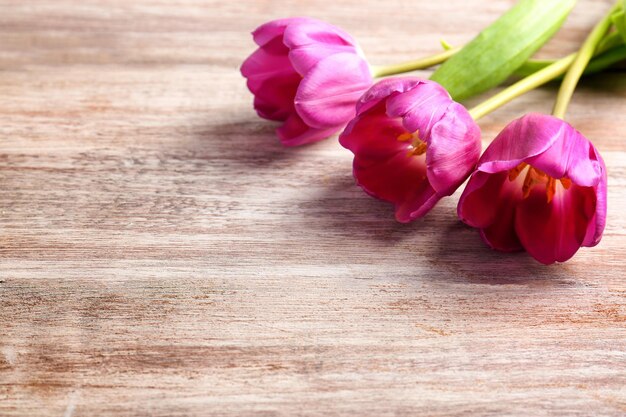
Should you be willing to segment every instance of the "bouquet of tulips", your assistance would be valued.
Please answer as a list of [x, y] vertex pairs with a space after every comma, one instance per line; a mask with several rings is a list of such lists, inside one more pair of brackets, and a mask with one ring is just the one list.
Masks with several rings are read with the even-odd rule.
[[[370, 66], [354, 38], [333, 25], [307, 17], [274, 20], [257, 28], [252, 34], [258, 47], [243, 63], [241, 71], [254, 98], [254, 107], [261, 118], [282, 122], [276, 133], [284, 146], [297, 146], [325, 139], [341, 131], [338, 142], [354, 154], [353, 173], [357, 183], [367, 194], [394, 204], [396, 220], [406, 223], [425, 216], [441, 198], [451, 195], [469, 178], [458, 203], [458, 218], [478, 230], [485, 243], [495, 250], [507, 252], [524, 250], [543, 264], [568, 261], [581, 247], [597, 246], [605, 228], [607, 205], [607, 176], [605, 163], [594, 144], [563, 119], [568, 105], [581, 75], [602, 70], [626, 58], [626, 0], [620, 0], [594, 28], [576, 53], [556, 60], [531, 60], [532, 55], [556, 33], [574, 6], [576, 0], [523, 0], [462, 48], [453, 48], [444, 43], [445, 52], [410, 62], [382, 67]], [[481, 134], [477, 120], [515, 98], [554, 79], [562, 80], [552, 114], [529, 113], [507, 125], [481, 154]], [[460, 104], [463, 100], [496, 87], [512, 77], [519, 80], [470, 110]], [[401, 74], [441, 64], [428, 80]]]

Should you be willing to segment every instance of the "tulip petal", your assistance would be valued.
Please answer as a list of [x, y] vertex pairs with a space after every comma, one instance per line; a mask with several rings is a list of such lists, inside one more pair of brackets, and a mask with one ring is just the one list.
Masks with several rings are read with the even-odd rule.
[[424, 216], [433, 208], [442, 197], [441, 195], [437, 194], [427, 181], [421, 181], [418, 186], [413, 188], [412, 193], [402, 204], [396, 204], [396, 210], [395, 214], [396, 220], [402, 223], [406, 223], [415, 220]]
[[506, 173], [490, 174], [478, 171], [470, 178], [459, 200], [457, 210], [459, 218], [465, 223], [473, 227], [480, 228], [484, 228], [494, 223], [498, 214], [498, 204], [494, 204], [496, 196], [499, 196], [504, 183], [507, 179]]
[[435, 193], [426, 180], [426, 168], [423, 159], [407, 157], [404, 151], [400, 151], [388, 159], [371, 158], [359, 155], [354, 158], [353, 172], [359, 186], [371, 195], [394, 204], [396, 208], [396, 219], [401, 222], [408, 222], [424, 214], [434, 205], [439, 198], [433, 199]]
[[516, 209], [514, 200], [503, 200], [498, 207], [500, 213], [496, 218], [494, 222], [489, 226], [480, 230], [480, 235], [482, 239], [487, 245], [493, 249], [504, 252], [513, 252], [520, 251], [524, 249], [515, 231], [515, 215]]
[[327, 138], [337, 132], [338, 127], [327, 129], [318, 129], [312, 128], [302, 121], [303, 120], [295, 112], [290, 115], [282, 126], [277, 129], [277, 134], [284, 146], [297, 146], [322, 140]]
[[264, 46], [275, 38], [278, 37], [282, 38], [287, 27], [291, 24], [297, 23], [307, 19], [305, 18], [300, 18], [296, 17], [294, 18], [287, 18], [272, 20], [260, 26], [252, 33], [254, 42], [260, 46]]
[[429, 149], [427, 153], [428, 178], [432, 187], [441, 195], [451, 195], [465, 180], [473, 170], [479, 158], [481, 149], [480, 134], [480, 129], [463, 106], [454, 102], [447, 107], [444, 116], [433, 125], [428, 145]]
[[586, 186], [596, 186], [602, 177], [602, 167], [599, 161], [589, 157], [593, 154], [591, 150], [593, 145], [583, 136], [570, 125], [561, 121], [563, 127], [560, 132], [555, 138], [550, 147], [540, 154], [527, 160], [527, 162], [554, 178], [561, 178], [565, 177], [570, 179], [579, 185]]
[[340, 136], [339, 141], [342, 146], [363, 158], [384, 160], [392, 157], [400, 151], [408, 152], [408, 143], [397, 141], [397, 137], [406, 132], [402, 124], [400, 119], [391, 119], [385, 113], [385, 103], [379, 103], [378, 106], [352, 120]]
[[493, 173], [512, 169], [527, 159], [540, 154], [549, 149], [560, 134], [564, 124], [562, 120], [541, 114], [531, 113], [509, 123], [493, 141], [485, 151], [479, 161], [479, 169], [484, 172]]
[[556, 117], [542, 114], [530, 113], [510, 123], [496, 138], [485, 152], [479, 163], [480, 170], [487, 172], [496, 172], [511, 169], [520, 163], [525, 162], [539, 169], [554, 178], [559, 179], [565, 177], [580, 185], [587, 186], [595, 186], [600, 180], [602, 176], [602, 167], [600, 162], [590, 158], [592, 145], [587, 139], [567, 123]]
[[355, 41], [350, 35], [338, 28], [325, 22], [313, 19], [308, 19], [295, 25], [291, 25], [286, 28], [283, 39], [284, 43], [290, 50], [289, 57], [295, 69], [302, 75], [306, 75], [311, 68], [328, 56], [345, 52], [357, 55], [358, 51]]
[[459, 201], [457, 212], [462, 221], [471, 226], [481, 228], [481, 237], [489, 246], [495, 249], [508, 252], [522, 250], [521, 245], [515, 233], [514, 224], [515, 207], [521, 199], [521, 191], [515, 182], [509, 182], [507, 172], [491, 174], [478, 171], [470, 179]]
[[297, 79], [291, 75], [267, 80], [255, 86], [254, 108], [261, 117], [271, 120], [284, 121], [293, 111], [293, 99], [297, 85]]
[[588, 225], [595, 212], [596, 201], [595, 192], [592, 187], [583, 187], [573, 184], [570, 189], [559, 193], [548, 203], [546, 197], [545, 187], [537, 186], [532, 189], [529, 196], [518, 205], [515, 217], [515, 230], [526, 251], [537, 260], [544, 264], [551, 264], [555, 262], [563, 262], [571, 258], [581, 246], [585, 238]]
[[258, 49], [245, 60], [241, 68], [242, 75], [247, 78], [247, 85], [250, 91], [255, 95], [254, 106], [260, 116], [272, 120], [285, 120], [293, 110], [293, 101], [301, 78], [293, 68], [287, 56], [287, 50], [280, 38], [275, 38], [262, 47]]
[[248, 79], [253, 79], [264, 80], [283, 75], [286, 72], [291, 73], [295, 72], [287, 55], [289, 50], [282, 44], [281, 38], [274, 38], [270, 42], [254, 51], [244, 62], [241, 67], [241, 72], [244, 77]]
[[389, 97], [412, 90], [419, 85], [426, 81], [416, 77], [398, 77], [396, 78], [387, 78], [377, 82], [362, 95], [356, 105], [357, 110], [357, 114], [362, 114], [378, 104], [380, 102], [385, 100]]
[[408, 132], [419, 132], [420, 138], [426, 140], [430, 137], [432, 127], [441, 120], [452, 101], [444, 88], [438, 84], [427, 81], [421, 81], [418, 85], [402, 94], [398, 94], [390, 96], [387, 102], [387, 114], [391, 117], [404, 117], [403, 122]]
[[607, 173], [604, 161], [599, 153], [592, 144], [592, 153], [590, 157], [599, 162], [602, 168], [602, 177], [596, 187], [596, 211], [593, 219], [589, 223], [584, 241], [582, 246], [592, 247], [598, 244], [601, 239], [606, 224], [607, 210]]
[[348, 53], [339, 53], [326, 58], [313, 67], [302, 80], [298, 88], [295, 99], [295, 107], [302, 120], [309, 125], [316, 128], [326, 128], [343, 125], [355, 116], [355, 103], [372, 82], [372, 78], [367, 63], [354, 54]]

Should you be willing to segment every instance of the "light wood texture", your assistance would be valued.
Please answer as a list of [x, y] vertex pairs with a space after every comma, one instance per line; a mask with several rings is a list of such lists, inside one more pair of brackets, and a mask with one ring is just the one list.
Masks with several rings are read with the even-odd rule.
[[[504, 255], [487, 250], [475, 232], [455, 219], [456, 195], [444, 201], [422, 221], [407, 225], [396, 224], [389, 205], [370, 198], [352, 183], [350, 154], [332, 140], [296, 149], [283, 149], [273, 134], [274, 124], [257, 118], [237, 65], [255, 48], [248, 33], [263, 21], [287, 15], [310, 15], [337, 23], [358, 38], [373, 64], [392, 63], [437, 52], [440, 37], [459, 46], [513, 4], [513, 0], [400, 1], [315, 1], [0, 0], [0, 416], [214, 415], [411, 416], [519, 415], [622, 416], [626, 414], [626, 74], [612, 73], [586, 80], [575, 96], [568, 119], [603, 151], [609, 171], [609, 221], [602, 243], [563, 265], [543, 267], [524, 254]], [[540, 54], [558, 57], [572, 51], [613, 1], [581, 0], [562, 31]], [[485, 144], [511, 119], [529, 111], [550, 111], [555, 92], [554, 85], [530, 94], [481, 121]]]

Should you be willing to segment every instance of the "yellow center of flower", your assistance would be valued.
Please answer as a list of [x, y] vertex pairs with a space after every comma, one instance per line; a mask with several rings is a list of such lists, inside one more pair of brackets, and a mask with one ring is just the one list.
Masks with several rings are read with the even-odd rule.
[[417, 131], [413, 133], [405, 132], [397, 136], [397, 140], [401, 142], [410, 142], [409, 149], [407, 156], [417, 156], [422, 155], [426, 152], [427, 148], [427, 144], [419, 138], [419, 132]]
[[[510, 170], [508, 177], [509, 181], [513, 181], [517, 179], [523, 171], [526, 171], [522, 188], [523, 198], [528, 198], [533, 187], [537, 185], [545, 184], [547, 198], [547, 202], [550, 203], [555, 195], [557, 187], [557, 179], [553, 178], [542, 171], [525, 163], [521, 163], [516, 167]], [[566, 190], [570, 188], [572, 183], [570, 179], [564, 177], [559, 179], [558, 180], [563, 188]]]

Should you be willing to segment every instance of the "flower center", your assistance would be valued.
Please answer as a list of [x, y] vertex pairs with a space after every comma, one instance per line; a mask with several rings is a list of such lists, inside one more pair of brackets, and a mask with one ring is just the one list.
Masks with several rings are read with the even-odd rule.
[[397, 140], [401, 142], [410, 142], [408, 151], [407, 156], [419, 156], [424, 154], [427, 150], [427, 144], [419, 138], [419, 132], [417, 131], [413, 133], [405, 132], [397, 136]]
[[[533, 187], [537, 185], [545, 184], [545, 188], [547, 197], [547, 203], [551, 202], [556, 192], [557, 180], [540, 170], [525, 163], [521, 163], [516, 167], [510, 170], [508, 177], [509, 181], [515, 181], [521, 173], [526, 170], [522, 188], [523, 198], [528, 198]], [[572, 183], [570, 179], [563, 177], [558, 180], [564, 189], [569, 189]]]

